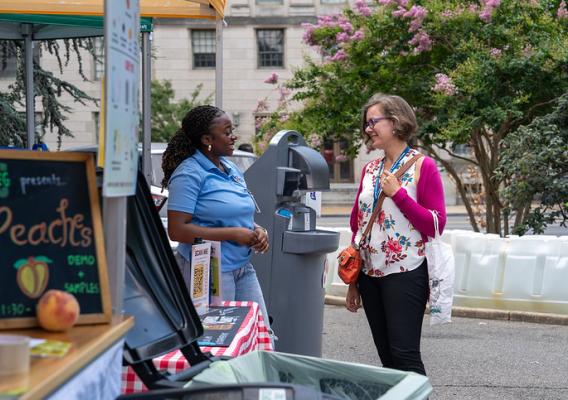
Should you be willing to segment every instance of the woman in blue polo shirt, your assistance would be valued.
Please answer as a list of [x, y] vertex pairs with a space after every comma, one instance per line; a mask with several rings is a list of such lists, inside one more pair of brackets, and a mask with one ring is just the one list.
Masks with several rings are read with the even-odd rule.
[[235, 165], [223, 156], [232, 156], [236, 139], [231, 121], [227, 114], [219, 108], [211, 106], [198, 106], [187, 113], [182, 122], [182, 127], [170, 141], [163, 155], [162, 167], [164, 172], [163, 187], [169, 188], [168, 211], [168, 232], [171, 240], [180, 242], [178, 249], [180, 266], [189, 291], [189, 279], [191, 246], [195, 239], [199, 238], [221, 242], [223, 299], [228, 300], [254, 301], [259, 304], [266, 324], [269, 325], [268, 316], [260, 286], [254, 269], [250, 261], [252, 251], [263, 253], [269, 248], [268, 237], [265, 229], [254, 223], [255, 202], [247, 188], [243, 175]]

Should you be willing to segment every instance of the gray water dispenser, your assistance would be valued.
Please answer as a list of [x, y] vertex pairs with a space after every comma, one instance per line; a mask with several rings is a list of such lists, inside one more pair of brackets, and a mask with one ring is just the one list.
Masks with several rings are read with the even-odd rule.
[[265, 255], [254, 255], [252, 260], [262, 288], [269, 314], [273, 319], [273, 328], [279, 339], [276, 343], [277, 351], [321, 357], [324, 302], [325, 293], [324, 286], [326, 254], [337, 250], [339, 242], [339, 232], [316, 229], [316, 212], [301, 202], [305, 192], [329, 190], [329, 172], [327, 164], [321, 154], [307, 146], [303, 137], [295, 131], [281, 131], [272, 138], [267, 150], [245, 173], [247, 184], [262, 211], [254, 217], [256, 222], [266, 228], [269, 234], [270, 248]]

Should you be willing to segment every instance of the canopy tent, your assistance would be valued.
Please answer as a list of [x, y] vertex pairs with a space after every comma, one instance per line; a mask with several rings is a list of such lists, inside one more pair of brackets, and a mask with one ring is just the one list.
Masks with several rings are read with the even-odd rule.
[[[31, 148], [33, 144], [35, 131], [34, 120], [32, 40], [41, 40], [100, 36], [104, 36], [104, 0], [28, 0], [24, 2], [20, 0], [3, 0], [0, 5], [0, 39], [21, 40], [25, 41], [27, 146]], [[143, 168], [145, 176], [149, 177], [150, 123], [150, 63], [151, 49], [149, 35], [152, 29], [152, 19], [147, 17], [176, 18], [204, 18], [217, 20], [217, 48], [222, 48], [222, 22], [226, 0], [140, 0], [140, 6], [142, 41], [142, 56], [143, 72], [142, 80], [143, 118]], [[221, 107], [222, 101], [222, 54], [218, 54], [216, 73], [216, 104]]]
[[[224, 17], [225, 0], [140, 0], [140, 15], [144, 17], [169, 18], [201, 18], [216, 19]], [[3, 0], [0, 9], [0, 13], [37, 14], [79, 15], [102, 16], [104, 13], [104, 0], [99, 0]]]
[[[63, 15], [21, 14], [0, 14], [0, 39], [7, 40], [25, 40], [25, 35], [22, 33], [21, 24], [32, 24], [32, 40], [53, 40], [65, 38], [76, 38], [104, 36], [104, 20], [102, 16]], [[142, 17], [140, 23], [140, 32], [152, 32], [152, 18], [146, 17]]]

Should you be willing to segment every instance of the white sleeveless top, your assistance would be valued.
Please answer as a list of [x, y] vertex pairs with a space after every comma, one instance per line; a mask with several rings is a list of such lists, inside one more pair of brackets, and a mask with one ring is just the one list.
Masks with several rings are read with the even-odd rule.
[[[424, 243], [420, 234], [398, 208], [390, 197], [386, 197], [383, 203], [382, 208], [371, 230], [370, 237], [364, 247], [368, 248], [372, 265], [363, 264], [362, 271], [369, 276], [380, 277], [395, 273], [407, 272], [417, 268], [421, 265], [425, 258]], [[358, 244], [371, 216], [373, 209], [375, 183], [384, 170], [384, 159], [378, 159], [369, 163], [366, 168], [358, 201], [359, 209], [357, 218], [358, 230], [354, 242]], [[410, 197], [416, 201], [417, 197], [417, 187], [414, 180], [416, 163], [408, 169], [400, 180], [402, 186], [407, 192]], [[404, 157], [393, 174], [405, 163], [419, 152], [412, 148]]]

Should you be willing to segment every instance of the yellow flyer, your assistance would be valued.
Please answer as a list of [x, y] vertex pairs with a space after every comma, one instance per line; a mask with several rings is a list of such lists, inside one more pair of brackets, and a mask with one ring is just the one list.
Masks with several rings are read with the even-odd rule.
[[207, 242], [205, 243], [196, 244], [192, 246], [191, 264], [190, 283], [190, 295], [195, 308], [200, 315], [208, 311], [209, 304], [210, 266], [211, 244]]

